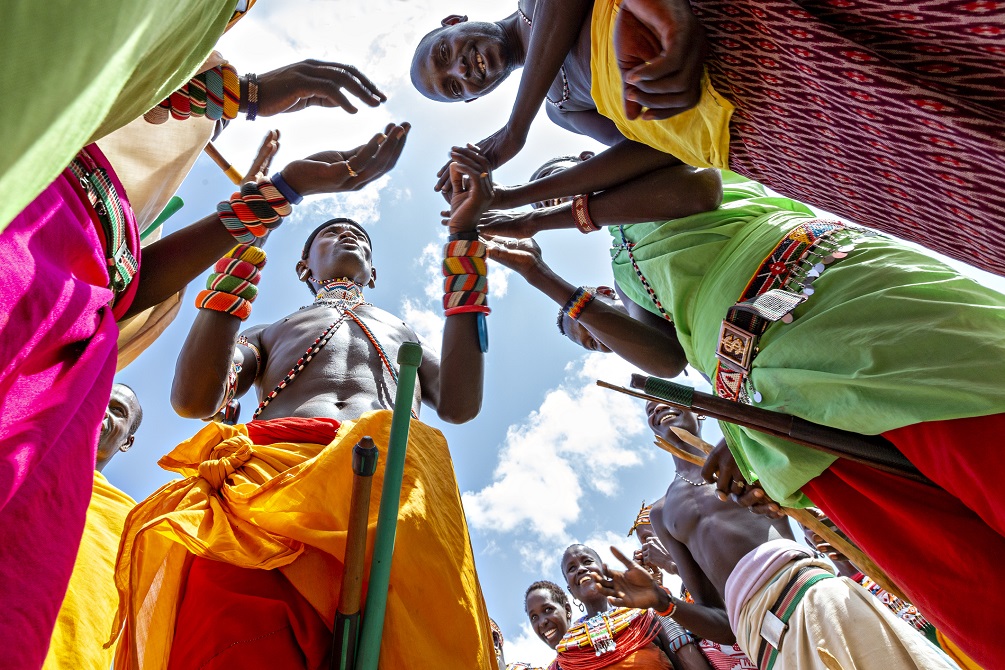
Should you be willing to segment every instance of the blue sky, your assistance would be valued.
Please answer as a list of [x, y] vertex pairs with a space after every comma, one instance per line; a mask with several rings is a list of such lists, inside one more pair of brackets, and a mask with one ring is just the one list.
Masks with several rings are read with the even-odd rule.
[[[625, 534], [643, 500], [651, 501], [663, 494], [675, 471], [669, 457], [656, 449], [645, 425], [641, 402], [595, 387], [596, 378], [626, 384], [632, 368], [612, 355], [588, 354], [560, 336], [554, 326], [557, 306], [517, 277], [495, 267], [491, 273], [490, 351], [487, 359], [485, 402], [481, 416], [463, 426], [442, 425], [427, 408], [421, 418], [444, 432], [450, 444], [459, 486], [464, 498], [479, 575], [490, 613], [505, 633], [507, 659], [547, 663], [554, 655], [527, 628], [522, 598], [526, 585], [541, 578], [563, 583], [557, 564], [563, 549], [572, 541], [635, 548]], [[245, 170], [267, 129], [282, 131], [282, 149], [273, 164], [275, 168], [316, 151], [356, 147], [390, 122], [410, 121], [414, 127], [395, 171], [358, 193], [307, 199], [268, 242], [269, 260], [249, 324], [273, 322], [304, 305], [308, 297], [293, 270], [306, 234], [321, 220], [340, 215], [358, 219], [371, 233], [379, 281], [369, 301], [402, 317], [429, 342], [439, 347], [440, 307], [439, 249], [444, 236], [439, 214], [445, 203], [431, 188], [451, 146], [481, 140], [505, 124], [518, 82], [518, 74], [485, 99], [469, 104], [438, 105], [419, 96], [408, 82], [408, 66], [416, 40], [451, 12], [489, 21], [507, 15], [511, 5], [483, 0], [371, 0], [362, 4], [317, 0], [261, 2], [223, 41], [219, 50], [242, 72], [263, 72], [310, 57], [356, 65], [382, 88], [390, 100], [377, 110], [361, 106], [358, 115], [319, 109], [249, 122], [239, 119], [216, 144], [231, 162]], [[197, 310], [191, 303], [204, 278], [191, 285], [182, 312], [162, 337], [116, 378], [136, 389], [146, 415], [133, 450], [114, 459], [104, 472], [114, 484], [139, 500], [172, 478], [156, 465], [158, 458], [199, 429], [202, 422], [180, 419], [170, 408], [168, 396], [176, 358]], [[547, 262], [574, 284], [610, 284], [609, 235], [559, 231], [538, 236]], [[523, 152], [494, 175], [499, 184], [521, 183], [547, 158], [599, 148], [593, 141], [554, 127], [541, 112]], [[179, 192], [187, 205], [166, 224], [168, 232], [208, 214], [234, 188], [213, 163], [202, 157]], [[256, 403], [249, 393], [243, 401], [242, 419], [248, 420]], [[1005, 281], [974, 271], [979, 278], [1002, 291]], [[712, 424], [704, 438], [713, 443], [720, 436]], [[694, 372], [686, 381], [707, 387]]]

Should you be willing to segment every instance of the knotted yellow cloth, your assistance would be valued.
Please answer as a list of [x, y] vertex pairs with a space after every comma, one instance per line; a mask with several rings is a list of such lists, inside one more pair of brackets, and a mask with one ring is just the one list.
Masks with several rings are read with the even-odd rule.
[[[336, 439], [329, 445], [288, 443], [252, 444], [246, 426], [209, 425], [161, 459], [160, 465], [186, 477], [164, 486], [135, 508], [127, 520], [115, 574], [121, 601], [114, 632], [124, 626], [116, 659], [116, 669], [160, 670], [167, 668], [187, 558], [192, 554], [246, 568], [279, 569], [330, 625], [333, 620], [341, 579], [352, 478], [351, 449], [364, 434], [372, 437], [381, 454], [374, 477], [368, 528], [367, 567], [372, 551], [391, 420], [390, 411], [375, 411], [340, 426]], [[430, 667], [487, 668], [494, 657], [488, 616], [477, 578], [468, 532], [446, 442], [440, 432], [413, 419], [411, 424], [381, 653], [381, 668]]]
[[53, 670], [69, 668], [76, 670], [108, 670], [113, 660], [113, 650], [103, 648], [118, 601], [113, 578], [116, 554], [127, 515], [136, 503], [130, 497], [110, 484], [100, 472], [95, 471], [92, 497], [88, 506], [83, 534], [66, 595], [60, 609], [43, 670]]
[[735, 107], [714, 89], [706, 73], [702, 78], [702, 97], [694, 108], [664, 120], [654, 121], [626, 119], [622, 97], [623, 83], [613, 44], [614, 25], [622, 0], [598, 0], [594, 3], [591, 32], [591, 61], [592, 79], [591, 94], [600, 114], [612, 120], [625, 137], [673, 155], [690, 166], [728, 169], [729, 147], [729, 123]]

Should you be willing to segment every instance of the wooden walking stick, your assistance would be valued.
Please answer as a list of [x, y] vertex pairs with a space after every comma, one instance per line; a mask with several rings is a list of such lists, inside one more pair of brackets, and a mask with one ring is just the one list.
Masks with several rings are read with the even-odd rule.
[[399, 349], [397, 359], [399, 366], [398, 383], [390, 432], [388, 451], [377, 524], [375, 544], [370, 569], [368, 590], [361, 629], [356, 666], [357, 670], [377, 670], [395, 537], [410, 423], [410, 411], [413, 401], [417, 370], [422, 360], [422, 349], [418, 343], [406, 342]]
[[[781, 511], [785, 514], [822, 537], [822, 538], [889, 593], [909, 602], [909, 599], [878, 565], [836, 528], [825, 523], [809, 510], [782, 507]], [[656, 434], [655, 445], [687, 462], [703, 467], [706, 459], [683, 450]], [[676, 427], [670, 427], [675, 435], [684, 442], [699, 449], [707, 456], [713, 448], [710, 444], [686, 430]]]
[[333, 630], [333, 648], [329, 667], [333, 670], [352, 670], [355, 664], [356, 650], [359, 634], [360, 611], [367, 533], [367, 525], [372, 484], [372, 477], [377, 467], [378, 452], [371, 438], [365, 435], [353, 448], [352, 467], [354, 475], [350, 504], [343, 572], [339, 600]]
[[624, 388], [598, 380], [599, 386], [644, 399], [663, 403], [697, 412], [719, 420], [749, 428], [833, 455], [854, 461], [934, 487], [933, 482], [915, 468], [913, 464], [886, 439], [878, 435], [863, 435], [815, 423], [790, 415], [735, 402], [697, 391], [691, 387], [655, 377], [633, 374], [631, 384], [633, 389]]

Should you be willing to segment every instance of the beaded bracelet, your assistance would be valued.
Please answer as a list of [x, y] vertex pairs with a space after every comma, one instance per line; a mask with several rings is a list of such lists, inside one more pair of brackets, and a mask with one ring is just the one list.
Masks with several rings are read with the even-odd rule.
[[291, 213], [292, 209], [289, 203], [269, 180], [263, 180], [257, 183], [250, 181], [243, 184], [240, 192], [235, 192], [228, 201], [221, 201], [217, 206], [217, 212], [221, 223], [239, 243], [245, 244], [253, 242], [255, 238], [265, 237], [269, 231], [279, 226], [283, 218]]
[[[445, 316], [473, 312], [478, 313], [481, 320], [490, 312], [487, 304], [487, 285], [486, 245], [478, 239], [476, 230], [456, 236], [452, 235], [444, 248], [444, 258], [441, 271], [445, 277], [443, 304]], [[487, 339], [483, 322], [479, 321], [479, 340], [483, 351], [487, 350]]]
[[[451, 316], [466, 313], [471, 313], [490, 314], [491, 310], [487, 305], [481, 304], [483, 305], [463, 305], [446, 309], [444, 312], [444, 316]], [[488, 349], [483, 348], [482, 351], [486, 351]]]
[[444, 294], [443, 303], [444, 310], [460, 306], [481, 305], [485, 305], [487, 301], [487, 296], [485, 292], [469, 291], [457, 291]]
[[672, 617], [678, 607], [673, 596], [665, 586], [659, 586], [666, 592], [669, 601], [669, 605], [666, 610], [656, 612], [657, 615], [661, 617]]
[[273, 185], [284, 198], [292, 205], [300, 204], [303, 200], [303, 196], [290, 187], [282, 176], [280, 172], [276, 172], [271, 176], [270, 180]]
[[259, 85], [257, 75], [253, 73], [248, 73], [245, 79], [247, 95], [246, 117], [248, 121], [252, 121], [257, 118], [258, 110], [258, 101]]
[[458, 274], [445, 277], [443, 291], [447, 293], [458, 291], [476, 291], [484, 293], [487, 289], [487, 277], [483, 275], [473, 274]]
[[261, 353], [258, 347], [249, 341], [245, 335], [240, 335], [237, 341], [237, 345], [246, 347], [251, 350], [255, 358], [256, 364], [256, 372], [261, 370]]
[[224, 92], [223, 109], [224, 117], [228, 119], [232, 119], [236, 118], [239, 112], [240, 102], [240, 82], [236, 69], [228, 63], [220, 65], [223, 82]]
[[572, 209], [573, 216], [577, 227], [582, 233], [587, 234], [601, 229], [593, 223], [589, 213], [588, 204], [589, 194], [577, 195], [573, 200]]
[[444, 247], [444, 257], [472, 257], [485, 258], [487, 251], [486, 245], [479, 240], [458, 240], [454, 241], [449, 241]]
[[484, 257], [472, 257], [466, 256], [458, 257], [446, 256], [443, 261], [443, 274], [446, 276], [466, 274], [475, 274], [483, 276], [487, 275], [487, 266]]
[[[145, 114], [145, 120], [153, 124], [162, 124], [170, 118], [182, 120], [192, 117], [204, 116], [214, 121], [222, 118], [231, 119], [236, 118], [239, 109], [240, 93], [240, 81], [234, 68], [228, 64], [223, 64], [200, 73]], [[258, 83], [256, 75], [248, 75], [250, 97], [254, 97], [253, 106], [249, 99], [249, 118], [254, 118], [258, 110]]]
[[197, 295], [195, 303], [198, 308], [218, 311], [234, 315], [243, 320], [247, 319], [251, 312], [252, 304], [258, 293], [257, 285], [261, 269], [266, 263], [266, 253], [260, 248], [245, 244], [235, 247], [214, 266], [215, 272], [207, 279], [207, 287]]
[[579, 286], [563, 308], [563, 311], [570, 319], [577, 320], [587, 305], [595, 299], [595, 294], [587, 287]]
[[248, 300], [225, 292], [206, 289], [201, 291], [196, 297], [195, 303], [197, 308], [211, 310], [230, 314], [242, 320], [246, 320], [251, 314], [252, 303]]

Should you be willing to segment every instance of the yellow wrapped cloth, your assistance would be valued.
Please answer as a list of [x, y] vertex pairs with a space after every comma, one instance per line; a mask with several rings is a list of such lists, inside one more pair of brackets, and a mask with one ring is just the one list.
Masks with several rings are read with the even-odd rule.
[[622, 0], [596, 0], [592, 14], [591, 43], [592, 97], [600, 114], [612, 120], [625, 137], [673, 155], [690, 166], [728, 169], [729, 149], [729, 123], [735, 107], [715, 91], [707, 75], [702, 76], [702, 98], [694, 108], [664, 120], [626, 119], [623, 102], [623, 83], [613, 44], [614, 23]]
[[43, 666], [43, 670], [109, 670], [113, 659], [113, 650], [103, 648], [118, 605], [118, 597], [114, 579], [115, 559], [126, 517], [136, 503], [127, 495], [110, 484], [102, 474], [95, 470], [92, 497], [87, 509], [84, 531], [65, 598], [60, 609], [48, 652]]
[[[212, 423], [161, 459], [160, 465], [185, 477], [166, 485], [137, 506], [127, 521], [115, 573], [121, 601], [115, 631], [125, 625], [116, 660], [116, 669], [164, 670], [168, 665], [186, 562], [191, 554], [245, 568], [278, 569], [330, 625], [333, 620], [343, 568], [352, 477], [351, 450], [363, 435], [371, 436], [381, 453], [375, 475], [368, 523], [367, 566], [372, 553], [392, 412], [376, 411], [342, 424], [330, 445], [279, 442], [267, 445], [252, 444], [246, 427]], [[477, 579], [468, 532], [446, 442], [440, 432], [413, 419], [411, 425], [380, 658], [382, 668], [429, 667], [489, 668], [494, 659], [488, 615]]]

